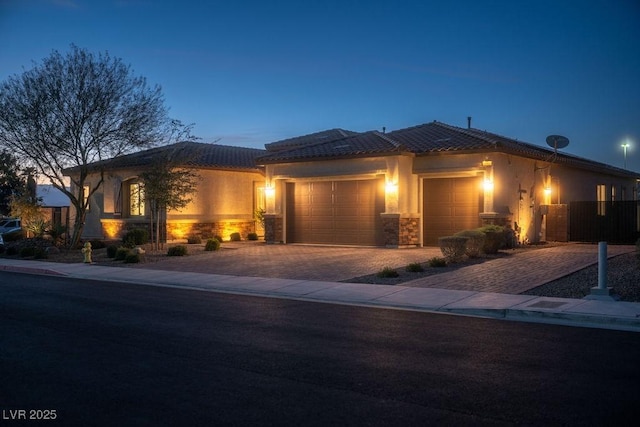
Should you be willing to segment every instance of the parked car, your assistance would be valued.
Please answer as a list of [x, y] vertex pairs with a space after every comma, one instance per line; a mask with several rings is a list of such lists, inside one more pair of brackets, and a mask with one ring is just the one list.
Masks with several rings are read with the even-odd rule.
[[4, 245], [4, 241], [1, 233], [0, 236], [0, 247], [3, 247]]
[[21, 224], [21, 220], [17, 218], [5, 218], [0, 221], [0, 234], [4, 235], [22, 230]]

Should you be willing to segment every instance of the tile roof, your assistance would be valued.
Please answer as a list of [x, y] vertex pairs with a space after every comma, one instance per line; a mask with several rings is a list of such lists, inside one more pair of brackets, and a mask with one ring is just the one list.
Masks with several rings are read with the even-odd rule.
[[601, 163], [560, 152], [554, 153], [553, 149], [523, 142], [496, 134], [472, 128], [461, 128], [435, 121], [382, 134], [376, 131], [371, 131], [331, 140], [315, 142], [305, 146], [301, 146], [264, 155], [257, 158], [259, 164], [279, 163], [293, 161], [308, 161], [344, 157], [365, 157], [373, 155], [386, 155], [403, 152], [419, 156], [445, 152], [503, 152], [530, 158], [548, 161], [554, 156], [554, 162], [587, 169], [630, 176], [638, 176], [634, 173]]
[[325, 158], [348, 157], [352, 157], [389, 154], [398, 151], [398, 143], [388, 138], [383, 134], [377, 131], [369, 131], [331, 140], [312, 143], [292, 149], [270, 152], [263, 156], [258, 157], [256, 160], [258, 164], [269, 163], [275, 163], [283, 161], [307, 160], [312, 160]]
[[[188, 159], [184, 164], [188, 165], [209, 168], [254, 170], [261, 169], [256, 165], [255, 158], [266, 153], [266, 150], [222, 145], [185, 141], [153, 148], [93, 163], [88, 166], [95, 168], [103, 166], [109, 169], [130, 168], [150, 165], [155, 157], [167, 154], [172, 150], [177, 154]], [[71, 168], [67, 171], [72, 172], [75, 168]]]
[[338, 128], [331, 129], [310, 134], [286, 139], [266, 144], [265, 147], [268, 151], [277, 151], [297, 148], [311, 144], [331, 141], [358, 134], [358, 132], [355, 132]]

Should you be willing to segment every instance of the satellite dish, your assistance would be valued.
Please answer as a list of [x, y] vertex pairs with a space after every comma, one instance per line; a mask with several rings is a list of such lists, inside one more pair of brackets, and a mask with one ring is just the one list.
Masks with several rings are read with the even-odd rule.
[[554, 151], [557, 151], [557, 149], [561, 149], [567, 147], [569, 144], [569, 139], [563, 136], [557, 135], [551, 135], [546, 138], [547, 143], [550, 147], [554, 148]]

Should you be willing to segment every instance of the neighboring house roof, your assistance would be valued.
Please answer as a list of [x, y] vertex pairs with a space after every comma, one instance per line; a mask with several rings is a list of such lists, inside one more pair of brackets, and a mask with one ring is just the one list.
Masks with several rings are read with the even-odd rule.
[[542, 147], [492, 133], [471, 128], [461, 128], [436, 121], [383, 134], [376, 131], [372, 131], [336, 139], [267, 154], [256, 159], [260, 164], [264, 164], [337, 158], [362, 157], [388, 154], [411, 153], [417, 156], [429, 155], [446, 152], [450, 153], [471, 152], [502, 152], [545, 161], [553, 159], [554, 163], [564, 164], [596, 171], [631, 177], [638, 177], [637, 173], [560, 152], [555, 153], [553, 149]]
[[42, 206], [49, 207], [59, 207], [70, 206], [70, 201], [68, 197], [61, 191], [56, 188], [50, 184], [38, 184], [36, 191], [36, 196], [42, 199]]
[[336, 128], [310, 134], [278, 141], [266, 144], [265, 147], [268, 151], [274, 151], [287, 150], [304, 146], [311, 144], [328, 142], [344, 138], [345, 137], [359, 134], [356, 132]]
[[[156, 157], [170, 154], [172, 150], [178, 155], [187, 159], [185, 165], [207, 168], [254, 170], [261, 169], [256, 165], [255, 158], [267, 152], [265, 150], [259, 149], [184, 141], [116, 157], [106, 160], [92, 163], [89, 166], [95, 169], [102, 167], [110, 169], [133, 168], [152, 165]], [[72, 172], [78, 168], [69, 168], [64, 172]]]

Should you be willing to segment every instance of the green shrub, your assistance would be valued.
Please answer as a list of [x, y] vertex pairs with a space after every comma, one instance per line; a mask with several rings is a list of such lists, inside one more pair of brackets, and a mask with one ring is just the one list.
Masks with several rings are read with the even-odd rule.
[[394, 269], [390, 267], [385, 267], [377, 273], [377, 276], [381, 278], [394, 278], [399, 276], [399, 273]]
[[37, 248], [34, 246], [29, 246], [21, 248], [19, 253], [20, 257], [31, 257], [35, 256]]
[[14, 246], [13, 246], [6, 248], [6, 255], [9, 256], [13, 256], [18, 254], [18, 248]]
[[105, 242], [101, 240], [95, 239], [96, 240], [91, 240], [90, 242], [93, 250], [101, 249], [106, 247], [106, 243]]
[[453, 236], [460, 237], [465, 237], [468, 239], [466, 243], [465, 250], [466, 255], [471, 258], [475, 258], [479, 256], [482, 252], [485, 240], [485, 235], [482, 231], [478, 230], [464, 230], [457, 233]]
[[220, 246], [220, 241], [214, 238], [207, 240], [204, 250], [207, 251], [215, 251], [219, 250]]
[[107, 251], [106, 251], [108, 259], [109, 258], [115, 258], [118, 248], [116, 245], [111, 245], [107, 247]]
[[487, 254], [496, 254], [499, 250], [505, 246], [506, 242], [505, 228], [500, 226], [494, 225], [487, 225], [477, 229], [485, 234], [485, 239], [483, 247], [483, 252]]
[[428, 262], [429, 266], [437, 268], [441, 267], [445, 267], [447, 266], [447, 262], [445, 258], [439, 257], [434, 257], [428, 260]]
[[221, 236], [217, 235], [213, 237], [215, 239], [222, 243], [223, 242], [223, 238]]
[[48, 257], [48, 255], [44, 248], [38, 247], [37, 247], [34, 254], [34, 259], [47, 259]]
[[424, 269], [420, 263], [410, 263], [412, 264], [408, 264], [405, 269], [406, 269], [407, 272], [420, 272], [424, 271]]
[[130, 230], [125, 234], [123, 238], [123, 242], [124, 246], [132, 248], [133, 247], [143, 245], [149, 242], [149, 234], [147, 230], [143, 228], [136, 228]]
[[202, 240], [200, 236], [196, 235], [189, 235], [187, 238], [187, 243], [190, 244], [201, 244], [202, 242]]
[[447, 236], [441, 237], [438, 240], [441, 251], [445, 258], [448, 263], [453, 263], [462, 261], [464, 257], [466, 250], [466, 243], [469, 239], [467, 237], [455, 236]]
[[118, 247], [116, 251], [114, 258], [114, 259], [118, 261], [122, 261], [126, 259], [130, 252], [129, 248], [123, 247]]
[[187, 255], [188, 251], [187, 252], [187, 247], [183, 245], [178, 245], [169, 248], [167, 254], [169, 256], [183, 256]]
[[257, 233], [253, 232], [247, 235], [247, 240], [255, 241], [258, 240], [258, 236]]
[[240, 233], [236, 232], [235, 232], [230, 235], [230, 240], [233, 241], [241, 241], [241, 237]]
[[140, 257], [138, 253], [128, 253], [125, 258], [124, 261], [126, 263], [139, 263], [140, 261]]

